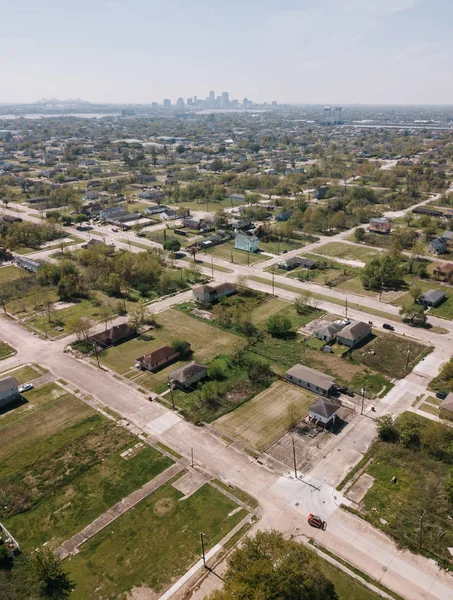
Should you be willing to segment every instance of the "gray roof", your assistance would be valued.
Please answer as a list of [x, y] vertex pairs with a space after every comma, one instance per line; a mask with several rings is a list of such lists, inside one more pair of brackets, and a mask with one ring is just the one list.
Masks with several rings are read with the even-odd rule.
[[326, 390], [333, 386], [335, 382], [334, 378], [321, 372], [311, 368], [305, 366], [300, 364], [297, 364], [286, 372], [286, 375], [290, 375], [307, 383], [309, 383], [321, 389]]
[[317, 398], [315, 402], [309, 407], [309, 412], [314, 413], [325, 418], [329, 418], [335, 414], [338, 410], [339, 406], [329, 401], [322, 398]]
[[203, 371], [207, 372], [207, 368], [205, 365], [199, 364], [194, 361], [177, 369], [169, 373], [169, 378], [179, 382], [184, 383], [190, 378], [194, 375], [199, 373]]
[[334, 322], [330, 322], [322, 325], [318, 328], [313, 331], [318, 335], [324, 336], [328, 335], [333, 336], [344, 328], [344, 323], [336, 321]]
[[347, 339], [354, 340], [362, 335], [368, 335], [371, 331], [371, 326], [363, 322], [355, 321], [352, 322], [343, 329], [339, 335], [339, 337]]
[[3, 393], [11, 391], [13, 389], [17, 389], [18, 385], [17, 381], [14, 377], [10, 376], [11, 377], [7, 377], [4, 379], [0, 380], [0, 393]]
[[453, 412], [453, 393], [450, 392], [447, 396], [442, 402], [438, 408], [452, 412]]
[[449, 241], [453, 240], [453, 232], [451, 231], [446, 231], [442, 233], [442, 238]]
[[439, 290], [428, 290], [428, 291], [421, 295], [420, 298], [423, 302], [435, 303], [438, 302], [444, 298], [445, 298], [445, 293]]

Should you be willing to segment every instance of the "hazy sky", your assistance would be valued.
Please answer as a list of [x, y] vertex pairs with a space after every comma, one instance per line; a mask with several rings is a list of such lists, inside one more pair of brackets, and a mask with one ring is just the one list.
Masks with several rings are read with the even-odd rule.
[[196, 95], [204, 98], [210, 90], [230, 92], [230, 97], [269, 101], [313, 103], [415, 103], [453, 104], [453, 0], [129, 0], [0, 0], [1, 29], [0, 38], [1, 73], [0, 102], [31, 102], [44, 97], [77, 98], [93, 101], [126, 102], [148, 102]]

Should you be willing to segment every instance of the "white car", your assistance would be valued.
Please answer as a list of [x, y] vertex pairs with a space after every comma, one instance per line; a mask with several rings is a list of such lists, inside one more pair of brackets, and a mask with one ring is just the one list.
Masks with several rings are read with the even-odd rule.
[[34, 388], [33, 384], [29, 383], [28, 383], [21, 385], [18, 389], [19, 393], [23, 393], [30, 390]]

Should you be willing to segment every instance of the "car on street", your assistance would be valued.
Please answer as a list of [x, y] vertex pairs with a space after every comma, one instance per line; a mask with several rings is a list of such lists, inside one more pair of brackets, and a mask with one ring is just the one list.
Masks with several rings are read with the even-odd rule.
[[21, 385], [18, 389], [19, 393], [23, 393], [30, 390], [34, 388], [33, 384], [29, 383], [28, 383]]
[[393, 331], [395, 330], [393, 325], [386, 323], [384, 323], [383, 326], [383, 328], [388, 330]]
[[309, 515], [307, 521], [310, 526], [320, 529], [325, 530], [326, 526], [326, 522], [322, 520], [322, 518], [316, 515], [310, 514]]
[[447, 393], [445, 392], [440, 391], [436, 393], [436, 397], [443, 400], [447, 397]]
[[113, 233], [114, 232], [118, 232], [118, 229], [116, 228], [112, 228]]

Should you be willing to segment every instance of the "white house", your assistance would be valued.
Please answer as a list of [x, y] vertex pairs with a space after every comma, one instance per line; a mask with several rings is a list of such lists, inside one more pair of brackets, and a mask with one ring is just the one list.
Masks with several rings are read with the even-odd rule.
[[309, 408], [309, 415], [310, 421], [325, 428], [329, 426], [334, 424], [339, 406], [329, 401], [324, 398], [318, 398]]
[[18, 384], [17, 380], [13, 377], [7, 377], [7, 378], [0, 380], [0, 408], [6, 405], [10, 402], [16, 399], [19, 395], [18, 388]]
[[253, 235], [248, 235], [238, 232], [235, 238], [235, 248], [239, 250], [250, 252], [257, 252], [259, 248], [259, 238]]
[[287, 380], [316, 394], [328, 395], [335, 390], [335, 382], [334, 378], [319, 371], [300, 364], [297, 364], [286, 372], [285, 376]]

